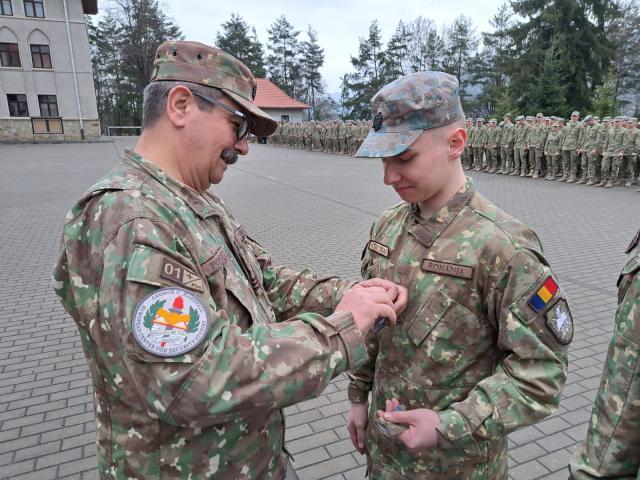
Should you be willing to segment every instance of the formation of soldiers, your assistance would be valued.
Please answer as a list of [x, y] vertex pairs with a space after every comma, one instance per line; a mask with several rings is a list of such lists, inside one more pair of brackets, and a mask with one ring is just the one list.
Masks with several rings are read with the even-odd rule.
[[281, 121], [273, 135], [269, 137], [269, 143], [280, 146], [339, 154], [354, 155], [371, 128], [371, 121], [351, 121], [331, 120], [333, 121], [287, 122]]
[[631, 186], [638, 183], [640, 168], [638, 157], [640, 150], [640, 138], [637, 118], [621, 117], [604, 117], [601, 122], [597, 116], [588, 115], [580, 122], [580, 113], [574, 110], [568, 123], [558, 117], [545, 117], [541, 112], [534, 116], [517, 116], [514, 124], [509, 113], [504, 116], [503, 121], [498, 124], [496, 119], [490, 119], [486, 126], [483, 118], [476, 118], [475, 126], [472, 118], [467, 119], [468, 140], [463, 156], [463, 166], [467, 169], [507, 175], [537, 178], [597, 186], [608, 188], [617, 185]]

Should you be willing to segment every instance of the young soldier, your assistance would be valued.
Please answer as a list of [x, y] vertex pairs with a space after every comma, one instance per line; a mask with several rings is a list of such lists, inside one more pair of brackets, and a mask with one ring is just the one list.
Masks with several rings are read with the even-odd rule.
[[[398, 79], [380, 90], [372, 99], [373, 127], [356, 155], [382, 159], [385, 184], [392, 186], [404, 202], [384, 212], [372, 227], [362, 264], [363, 277], [379, 276], [403, 284], [411, 291], [407, 310], [398, 317], [398, 324], [367, 336], [370, 360], [352, 375], [348, 393], [352, 404], [348, 427], [352, 442], [361, 453], [367, 451], [370, 479], [507, 479], [507, 435], [517, 428], [537, 422], [557, 409], [567, 372], [567, 347], [573, 336], [573, 320], [563, 291], [544, 257], [538, 237], [528, 227], [495, 206], [476, 191], [473, 180], [465, 176], [460, 160], [467, 136], [456, 77], [440, 72], [418, 72]], [[399, 404], [408, 410], [384, 413], [377, 410], [391, 410]], [[373, 404], [368, 409], [368, 393]]]

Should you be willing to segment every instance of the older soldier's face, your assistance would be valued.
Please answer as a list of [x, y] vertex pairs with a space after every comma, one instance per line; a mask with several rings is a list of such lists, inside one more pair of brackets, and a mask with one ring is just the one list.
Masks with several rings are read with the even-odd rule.
[[434, 129], [425, 131], [406, 151], [397, 156], [383, 159], [384, 171], [384, 183], [393, 187], [397, 194], [407, 203], [415, 203], [426, 202], [441, 192], [448, 184], [451, 178], [451, 173], [454, 163], [448, 160], [449, 143], [444, 132], [449, 130]]

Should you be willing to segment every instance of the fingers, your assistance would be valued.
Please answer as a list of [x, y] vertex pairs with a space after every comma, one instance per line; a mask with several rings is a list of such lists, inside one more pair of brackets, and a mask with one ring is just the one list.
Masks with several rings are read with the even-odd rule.
[[384, 419], [393, 423], [412, 425], [415, 425], [414, 411], [410, 410], [406, 411], [399, 411], [381, 412]]
[[397, 318], [396, 313], [392, 306], [379, 304], [381, 305], [378, 305], [379, 313], [378, 317], [386, 318], [390, 326], [397, 324]]
[[361, 428], [357, 428], [356, 430], [357, 438], [357, 443], [355, 446], [359, 453], [364, 454], [365, 452], [365, 429]]
[[393, 307], [397, 314], [402, 313], [406, 307], [408, 303], [408, 289], [402, 286], [398, 286], [398, 293], [393, 304]]
[[359, 448], [359, 444], [358, 439], [357, 430], [353, 421], [349, 421], [347, 428], [348, 430], [349, 435], [353, 445], [355, 446], [353, 447], [357, 449]]

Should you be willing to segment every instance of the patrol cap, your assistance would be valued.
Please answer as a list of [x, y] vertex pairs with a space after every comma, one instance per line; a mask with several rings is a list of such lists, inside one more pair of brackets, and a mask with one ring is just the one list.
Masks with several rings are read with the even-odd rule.
[[585, 122], [587, 122], [593, 119], [594, 117], [591, 115], [587, 115], [584, 119]]
[[603, 119], [604, 122], [608, 122], [611, 121], [611, 117], [605, 116]]
[[373, 118], [372, 128], [356, 153], [356, 157], [384, 158], [401, 154], [426, 130], [448, 125], [464, 117], [459, 95], [459, 84], [455, 77], [445, 72], [416, 72], [400, 78], [390, 83], [377, 92], [371, 101]]
[[526, 116], [526, 120], [534, 120], [535, 118], [536, 117], [530, 116]]
[[198, 42], [186, 41], [167, 41], [160, 45], [156, 52], [151, 82], [160, 81], [182, 81], [195, 83], [222, 90], [226, 95], [237, 103], [250, 116], [250, 132], [259, 136], [267, 136], [274, 132], [277, 127], [277, 122], [255, 105], [254, 101], [257, 89], [257, 85], [251, 71], [242, 62], [231, 55], [219, 49]]
[[537, 113], [536, 116], [536, 118], [543, 117], [544, 117], [543, 113]]
[[572, 116], [578, 116], [580, 115], [579, 111], [573, 111], [571, 115]]
[[525, 117], [523, 115], [519, 115], [516, 117], [516, 121], [520, 121], [525, 120]]
[[552, 125], [552, 127], [558, 127], [561, 125], [557, 122], [554, 122]]
[[478, 122], [484, 122], [484, 118], [483, 117], [479, 117], [475, 120]]
[[512, 116], [512, 114], [510, 113], [505, 113], [503, 116], [503, 118], [507, 117], [511, 118]]

